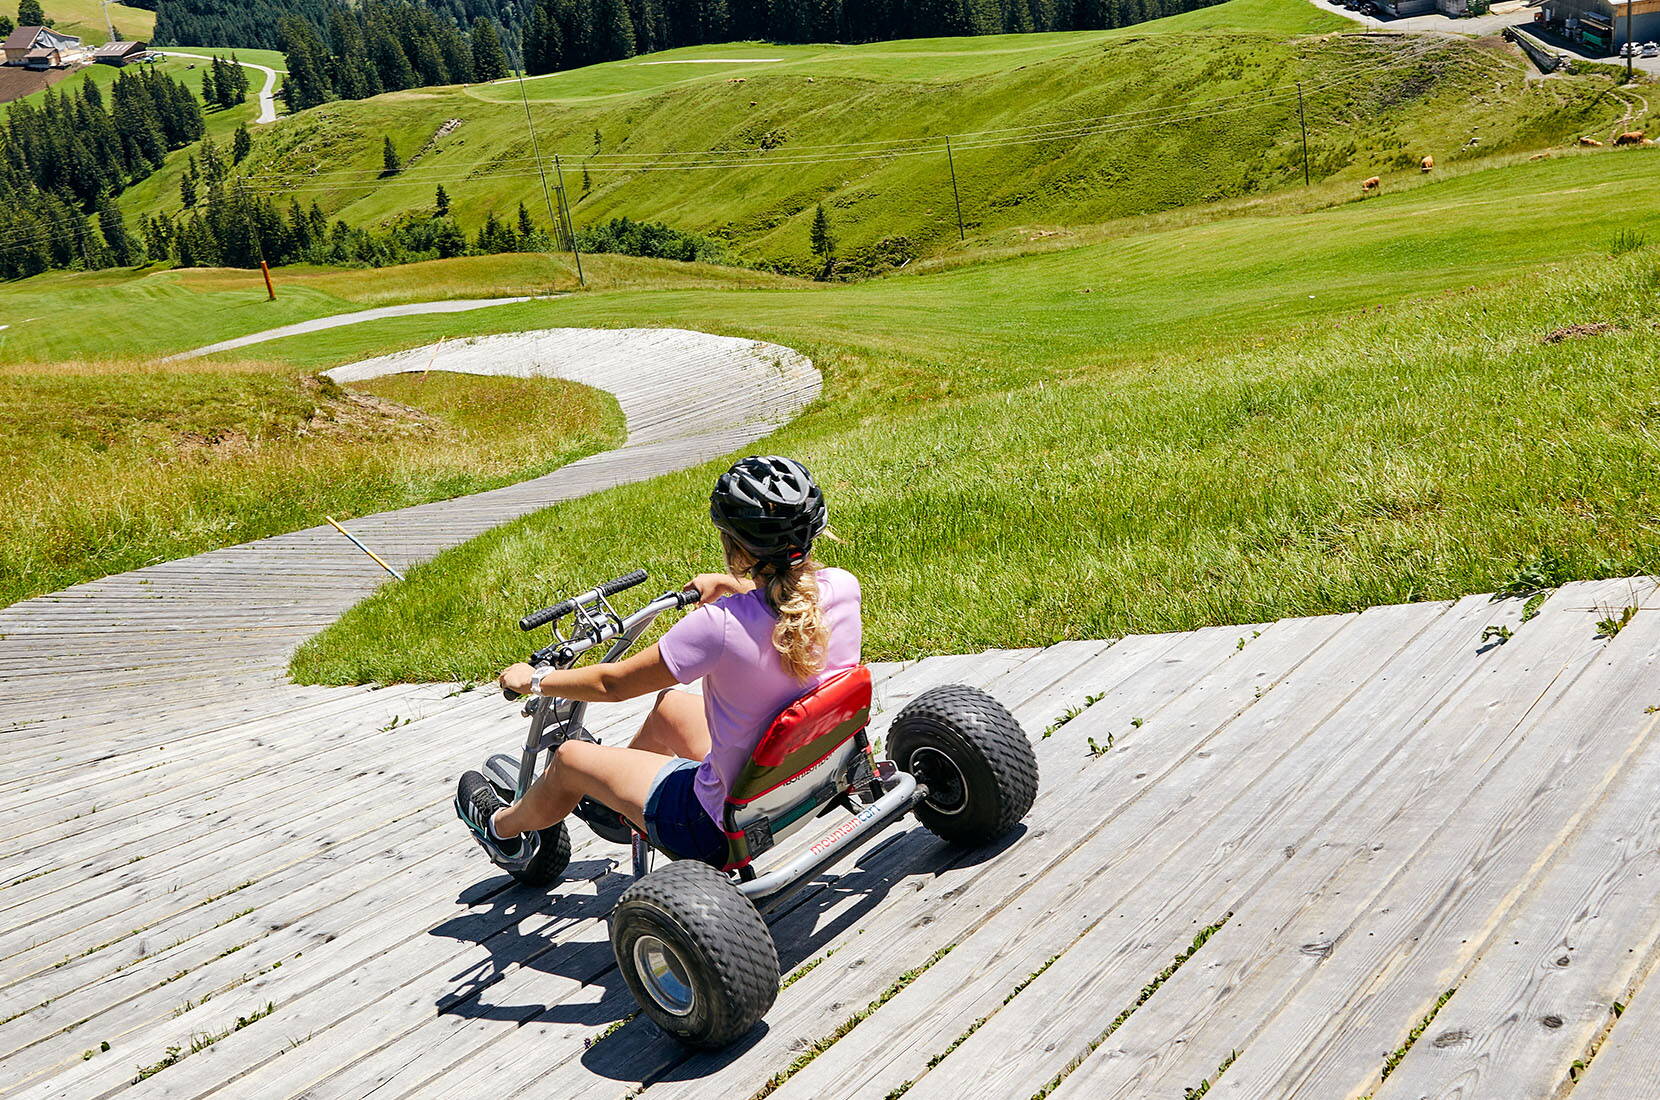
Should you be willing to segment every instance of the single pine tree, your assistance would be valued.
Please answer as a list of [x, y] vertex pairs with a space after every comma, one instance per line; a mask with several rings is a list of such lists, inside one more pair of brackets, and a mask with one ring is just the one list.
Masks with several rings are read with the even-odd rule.
[[240, 164], [252, 150], [252, 138], [245, 123], [239, 125], [233, 135], [232, 148], [232, 164]]
[[389, 135], [383, 139], [383, 176], [393, 176], [402, 170], [402, 162]]
[[829, 279], [833, 273], [835, 244], [833, 233], [825, 207], [821, 203], [817, 205], [810, 232], [810, 247], [814, 255], [821, 258], [823, 265], [819, 279]]
[[450, 199], [444, 187], [440, 184], [436, 186], [434, 198], [435, 216], [440, 217], [447, 217], [450, 212]]

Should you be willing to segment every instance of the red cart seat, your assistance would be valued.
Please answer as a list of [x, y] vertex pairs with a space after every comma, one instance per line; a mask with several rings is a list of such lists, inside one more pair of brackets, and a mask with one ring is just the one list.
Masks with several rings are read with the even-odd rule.
[[734, 783], [726, 801], [724, 828], [729, 843], [727, 870], [746, 868], [752, 859], [809, 820], [813, 811], [869, 779], [870, 751], [864, 735], [872, 703], [872, 679], [866, 666], [836, 672], [784, 710], [762, 735], [748, 763]]

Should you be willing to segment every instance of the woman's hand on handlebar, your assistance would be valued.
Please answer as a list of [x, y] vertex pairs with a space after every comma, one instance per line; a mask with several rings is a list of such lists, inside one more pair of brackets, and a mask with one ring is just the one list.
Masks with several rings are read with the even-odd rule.
[[756, 586], [755, 581], [745, 578], [740, 578], [727, 574], [699, 574], [690, 581], [687, 587], [698, 591], [700, 604], [707, 604], [724, 596], [745, 593], [753, 590]]
[[528, 663], [520, 662], [503, 670], [498, 677], [498, 682], [503, 689], [519, 695], [529, 695], [535, 669]]

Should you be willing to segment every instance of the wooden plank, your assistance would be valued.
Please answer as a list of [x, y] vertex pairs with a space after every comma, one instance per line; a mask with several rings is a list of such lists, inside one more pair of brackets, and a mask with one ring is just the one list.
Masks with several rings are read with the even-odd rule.
[[1655, 736], [1656, 715], [1632, 721], [1640, 726], [1638, 754], [1580, 830], [1550, 856], [1552, 862], [1528, 896], [1510, 907], [1454, 996], [1437, 1014], [1432, 1030], [1418, 1042], [1374, 1096], [1379, 1100], [1404, 1100], [1417, 1097], [1542, 1096], [1555, 1092], [1615, 1019], [1613, 1005], [1626, 1000], [1655, 957], [1660, 934], [1660, 836], [1660, 739]]
[[[1317, 812], [1307, 790], [1292, 786], [1299, 772], [1306, 789], [1341, 767], [1342, 745], [1317, 735], [1323, 721], [1355, 697], [1388, 660], [1443, 623], [1445, 604], [1370, 611], [1353, 620], [1330, 619], [1324, 645], [1288, 666], [1267, 634], [1240, 653], [1240, 660], [1266, 662], [1269, 678], [1241, 683], [1241, 695], [1205, 710], [1204, 735], [1195, 746], [1169, 759], [1133, 805], [1075, 851], [1014, 909], [985, 923], [947, 957], [882, 1009], [881, 1027], [856, 1029], [779, 1092], [779, 1096], [883, 1095], [913, 1079], [912, 1093], [940, 1095], [962, 1087], [970, 1075], [992, 1096], [1031, 1093], [1079, 1051], [1123, 1005], [1122, 987], [1134, 994], [1168, 957], [1164, 944], [1187, 938], [1225, 911], [1225, 899], [1254, 865], [1234, 855], [1278, 849], [1277, 817]], [[1059, 953], [1064, 964], [1046, 971], [1004, 1012], [1004, 999]], [[972, 1036], [930, 1071], [927, 1064], [972, 1030]]]
[[[1508, 646], [1480, 651], [1481, 627], [1506, 614], [1514, 626], [1517, 607], [1489, 608], [1480, 597], [1465, 600], [1436, 637], [1427, 636], [1400, 662], [1312, 736], [1339, 746], [1339, 764], [1321, 777], [1318, 795], [1299, 791], [1293, 823], [1268, 839], [1268, 847], [1256, 854], [1259, 870], [1230, 895], [1217, 895], [1210, 908], [1236, 915], [1206, 946], [1203, 957], [1184, 969], [1072, 1074], [1060, 1094], [1103, 1096], [1151, 1095], [1198, 1086], [1235, 1050], [1245, 1050], [1259, 1019], [1275, 1007], [1279, 991], [1325, 959], [1333, 935], [1329, 921], [1310, 930], [1297, 920], [1297, 911], [1330, 887], [1329, 880], [1358, 861], [1364, 875], [1383, 876], [1395, 855], [1394, 843], [1384, 851], [1377, 838], [1396, 836], [1404, 800], [1432, 805], [1450, 789], [1460, 798], [1483, 765], [1482, 723], [1509, 728], [1526, 712], [1528, 701], [1511, 700], [1514, 668], [1545, 667], [1545, 680], [1569, 663], [1587, 661], [1591, 653], [1560, 630], [1571, 615], [1558, 605]], [[1344, 897], [1369, 895], [1363, 884], [1343, 888]], [[1441, 744], [1438, 732], [1456, 733], [1456, 744]], [[1449, 778], [1444, 775], [1459, 760], [1467, 766]], [[1281, 859], [1267, 858], [1274, 845], [1284, 846]], [[1306, 812], [1317, 805], [1326, 807], [1318, 817]]]
[[[527, 1085], [525, 1060], [531, 1047], [541, 1051], [539, 1084], [562, 1097], [606, 1091], [608, 1078], [700, 1080], [700, 1088], [742, 1095], [756, 1087], [802, 1045], [831, 1030], [900, 973], [1000, 909], [1017, 903], [1019, 895], [1067, 855], [1067, 846], [1046, 849], [1038, 843], [1047, 834], [1069, 838], [1099, 822], [1119, 800], [1120, 783], [1107, 763], [1068, 774], [1059, 760], [1088, 761], [1082, 717], [1038, 746], [1040, 769], [1060, 779], [1041, 790], [1024, 842], [986, 854], [953, 852], [919, 830], [904, 833], [834, 881], [834, 890], [772, 925], [786, 968], [833, 947], [841, 949], [788, 989], [769, 1016], [768, 1029], [736, 1064], [721, 1058], [688, 1058], [650, 1025], [637, 1021], [606, 1040], [603, 1064], [586, 1064], [568, 1053], [556, 1070], [545, 1068], [552, 1051], [568, 1051], [570, 1041], [594, 1034], [592, 1027], [564, 1024], [556, 1012], [532, 1021], [419, 1088], [441, 1096], [474, 1080], [511, 1092]], [[1237, 630], [1215, 630], [1179, 638], [1175, 647], [1151, 645], [1156, 639], [1128, 639], [1106, 652], [1096, 685], [1110, 694], [1086, 714], [1125, 728], [1123, 768], [1135, 767], [1130, 751], [1148, 731], [1128, 726], [1130, 716], [1145, 715], [1150, 730], [1165, 706], [1178, 700], [1210, 671], [1236, 654]], [[1173, 717], [1161, 735], [1181, 739], [1181, 725]], [[679, 1087], [666, 1081], [656, 1087], [674, 1095]], [[925, 878], [902, 882], [904, 868]], [[1105, 725], [1092, 730], [1104, 737]]]
[[1364, 917], [1327, 963], [1317, 967], [1295, 997], [1274, 1017], [1264, 1040], [1252, 1043], [1225, 1077], [1220, 1095], [1324, 1096], [1366, 1088], [1376, 1081], [1384, 1052], [1393, 1048], [1467, 965], [1494, 922], [1523, 890], [1543, 853], [1578, 826], [1615, 773], [1639, 747], [1621, 735], [1639, 727], [1654, 670], [1660, 663], [1660, 616], [1639, 615], [1548, 709], [1535, 709], [1510, 737], [1497, 771], [1459, 806], [1436, 807], [1446, 823], [1426, 849], [1430, 857], [1409, 862], [1388, 886], [1379, 906]]
[[1573, 1100], [1630, 1100], [1640, 1094], [1634, 1091], [1660, 1080], [1660, 985], [1653, 981], [1653, 959], [1639, 987], [1572, 1092]]

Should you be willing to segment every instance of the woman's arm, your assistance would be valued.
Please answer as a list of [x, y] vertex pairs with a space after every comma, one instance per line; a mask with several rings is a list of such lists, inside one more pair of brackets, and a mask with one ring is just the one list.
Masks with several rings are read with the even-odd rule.
[[687, 587], [695, 589], [700, 595], [700, 604], [707, 604], [727, 595], [742, 594], [754, 590], [758, 585], [753, 579], [736, 577], [730, 574], [699, 574], [694, 577]]
[[[656, 644], [647, 649], [614, 663], [604, 662], [573, 669], [548, 670], [541, 676], [541, 694], [585, 702], [617, 702], [641, 696], [675, 686], [678, 682], [663, 661]], [[533, 672], [531, 665], [521, 662], [504, 670], [497, 679], [501, 686], [518, 694], [529, 694]]]

